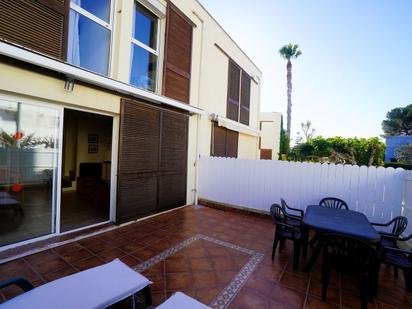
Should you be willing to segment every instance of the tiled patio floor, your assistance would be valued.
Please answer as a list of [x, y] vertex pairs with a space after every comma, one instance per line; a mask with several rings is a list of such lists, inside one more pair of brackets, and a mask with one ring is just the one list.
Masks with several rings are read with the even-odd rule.
[[[111, 231], [25, 257], [0, 265], [0, 281], [17, 276], [25, 277], [37, 286], [61, 277], [119, 258], [132, 267], [136, 268], [153, 281], [152, 290], [155, 305], [163, 301], [176, 290], [182, 291], [208, 305], [217, 305], [218, 300], [229, 299], [226, 305], [231, 308], [359, 308], [358, 288], [355, 280], [334, 274], [329, 289], [327, 303], [321, 302], [320, 263], [318, 262], [310, 274], [292, 270], [292, 251], [289, 243], [273, 262], [270, 257], [274, 228], [270, 220], [266, 218], [219, 210], [207, 207], [187, 207], [166, 214], [118, 228]], [[412, 308], [412, 295], [405, 292], [402, 275], [397, 281], [389, 269], [382, 265], [377, 301], [369, 308]], [[16, 288], [2, 289], [1, 302], [16, 295], [21, 292]]]

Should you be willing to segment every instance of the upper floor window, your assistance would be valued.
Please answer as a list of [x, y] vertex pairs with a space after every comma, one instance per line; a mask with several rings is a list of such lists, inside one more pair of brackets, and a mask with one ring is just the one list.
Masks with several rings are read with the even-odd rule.
[[240, 122], [243, 124], [249, 125], [250, 105], [250, 96], [251, 80], [250, 76], [235, 63], [231, 60], [229, 60], [229, 67], [228, 88], [227, 111], [227, 118]]
[[159, 22], [157, 17], [147, 9], [135, 2], [134, 17], [132, 43], [132, 53], [130, 79], [130, 83], [136, 87], [152, 91], [155, 91], [156, 87], [157, 73], [157, 68], [159, 52], [158, 40]]
[[69, 63], [73, 64], [103, 75], [109, 75], [109, 70], [110, 46], [112, 26], [111, 13], [111, 0], [71, 0], [70, 5], [68, 49], [67, 59]]

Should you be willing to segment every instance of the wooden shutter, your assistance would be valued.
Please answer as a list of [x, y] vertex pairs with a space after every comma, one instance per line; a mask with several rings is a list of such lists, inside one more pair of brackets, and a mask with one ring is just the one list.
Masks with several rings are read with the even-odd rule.
[[166, 30], [165, 49], [165, 56], [163, 80], [163, 94], [168, 97], [175, 99], [182, 102], [189, 103], [190, 95], [191, 60], [192, 48], [192, 39], [193, 25], [189, 19], [179, 10], [172, 4], [168, 1], [167, 10]]
[[227, 113], [227, 118], [237, 121], [239, 120], [239, 114], [240, 92], [240, 86], [241, 70], [233, 61], [229, 60], [228, 86], [228, 90]]
[[188, 123], [188, 116], [179, 114], [163, 109], [154, 107], [128, 99], [122, 100], [121, 107], [120, 140], [118, 169], [117, 216], [117, 223], [122, 223], [177, 206], [183, 206], [186, 202], [187, 149]]
[[212, 136], [212, 148], [211, 155], [213, 156], [222, 157], [226, 157], [226, 129], [223, 127], [219, 127], [217, 123], [213, 121]]
[[212, 136], [211, 155], [221, 157], [232, 157], [237, 158], [238, 148], [238, 132], [230, 130], [226, 128], [218, 126], [218, 125], [215, 121], [212, 130]]
[[249, 125], [250, 105], [250, 97], [251, 79], [249, 75], [246, 72], [242, 71], [241, 86], [241, 92], [240, 113], [240, 122], [246, 125]]
[[161, 139], [160, 165], [159, 192], [158, 210], [161, 211], [175, 207], [184, 205], [186, 202], [187, 156], [188, 122], [188, 116], [174, 113], [170, 113], [162, 112]]
[[238, 132], [226, 129], [226, 157], [230, 157], [237, 158], [238, 152]]
[[260, 159], [271, 160], [272, 158], [272, 149], [261, 149], [260, 152]]
[[12, 42], [62, 60], [66, 60], [67, 39], [69, 6], [69, 0], [0, 0], [0, 39]]
[[122, 223], [156, 211], [157, 199], [157, 176], [159, 160], [160, 118], [160, 111], [146, 107], [132, 101], [122, 101], [121, 108], [120, 141], [118, 171], [117, 214], [116, 218], [118, 223]]

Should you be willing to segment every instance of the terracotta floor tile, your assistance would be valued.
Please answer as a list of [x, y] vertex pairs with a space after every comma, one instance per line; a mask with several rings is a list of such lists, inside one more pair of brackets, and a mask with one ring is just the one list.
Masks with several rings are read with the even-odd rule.
[[319, 298], [313, 296], [309, 296], [307, 300], [307, 302], [305, 308], [310, 309], [333, 309], [337, 308], [336, 309], [340, 308], [340, 305], [339, 305], [332, 303], [329, 302], [329, 299], [324, 302]]
[[147, 248], [139, 249], [131, 253], [132, 256], [136, 257], [141, 260], [144, 261], [145, 261], [158, 254], [157, 252], [152, 249], [145, 247]]
[[213, 269], [213, 265], [210, 260], [211, 259], [205, 258], [189, 258], [189, 261], [190, 269], [194, 272], [209, 271]]
[[81, 270], [85, 270], [89, 268], [95, 267], [104, 264], [104, 261], [96, 257], [92, 257], [76, 262], [72, 264], [81, 271]]
[[301, 308], [303, 305], [306, 297], [305, 294], [279, 285], [278, 284], [274, 284], [271, 294], [270, 301], [272, 307], [287, 308]]
[[88, 258], [93, 256], [93, 253], [85, 249], [81, 248], [79, 250], [75, 251], [65, 251], [61, 253], [60, 254], [63, 259], [70, 263], [71, 263], [84, 259]]
[[120, 258], [126, 255], [126, 253], [119, 249], [115, 248], [114, 248], [112, 249], [111, 249], [98, 253], [98, 257], [100, 257], [103, 261], [107, 262], [111, 262], [113, 260], [117, 258]]
[[52, 258], [51, 255], [47, 255], [47, 258], [43, 260], [38, 257], [40, 256], [34, 257], [30, 257], [30, 256], [25, 258], [29, 264], [30, 264], [33, 269], [42, 275], [60, 270], [68, 266], [67, 262], [61, 258], [53, 254]]
[[178, 259], [174, 259], [170, 258], [166, 260], [166, 272], [169, 273], [176, 273], [187, 272], [191, 272], [192, 270], [190, 267], [190, 265], [186, 259], [184, 258]]
[[193, 277], [191, 273], [176, 273], [178, 274], [172, 273], [168, 273], [166, 276], [166, 289], [169, 290], [175, 291], [188, 289], [192, 288], [193, 282]]
[[193, 275], [193, 286], [198, 289], [215, 287], [219, 285], [220, 283], [217, 276], [214, 272], [210, 271], [205, 271], [207, 272], [194, 272]]
[[128, 255], [120, 258], [121, 261], [130, 267], [134, 267], [141, 263], [141, 260], [140, 260], [135, 257]]
[[303, 293], [306, 293], [308, 286], [309, 278], [300, 276], [300, 275], [291, 272], [285, 271], [280, 280], [281, 285], [299, 291]]
[[[253, 308], [266, 309], [270, 308], [270, 300], [266, 298], [264, 298], [250, 290], [246, 288], [243, 288], [235, 299], [230, 305], [229, 308], [234, 309], [251, 309]], [[285, 308], [283, 307], [277, 307], [280, 308]]]
[[61, 278], [67, 276], [71, 275], [77, 272], [72, 266], [67, 266], [67, 267], [62, 269], [55, 272], [47, 273], [49, 274], [44, 275], [44, 279], [48, 282]]

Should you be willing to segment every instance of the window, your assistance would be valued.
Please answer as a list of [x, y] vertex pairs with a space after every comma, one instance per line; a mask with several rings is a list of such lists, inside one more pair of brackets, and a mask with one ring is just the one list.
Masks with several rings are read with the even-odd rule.
[[99, 74], [108, 75], [109, 71], [110, 46], [112, 25], [111, 16], [111, 0], [71, 0], [70, 7], [68, 49], [67, 59], [69, 63], [79, 66]]
[[249, 126], [250, 102], [250, 95], [251, 79], [249, 75], [244, 71], [235, 63], [231, 60], [229, 60], [228, 94], [227, 107], [227, 118], [241, 123]]
[[218, 126], [217, 122], [213, 122], [212, 133], [211, 156], [224, 157], [232, 157], [237, 158], [238, 152], [238, 132], [230, 130], [226, 128]]
[[148, 10], [137, 3], [135, 3], [133, 34], [131, 41], [132, 49], [131, 69], [130, 78], [130, 83], [136, 87], [152, 91], [156, 90], [156, 76], [158, 57], [158, 18]]

